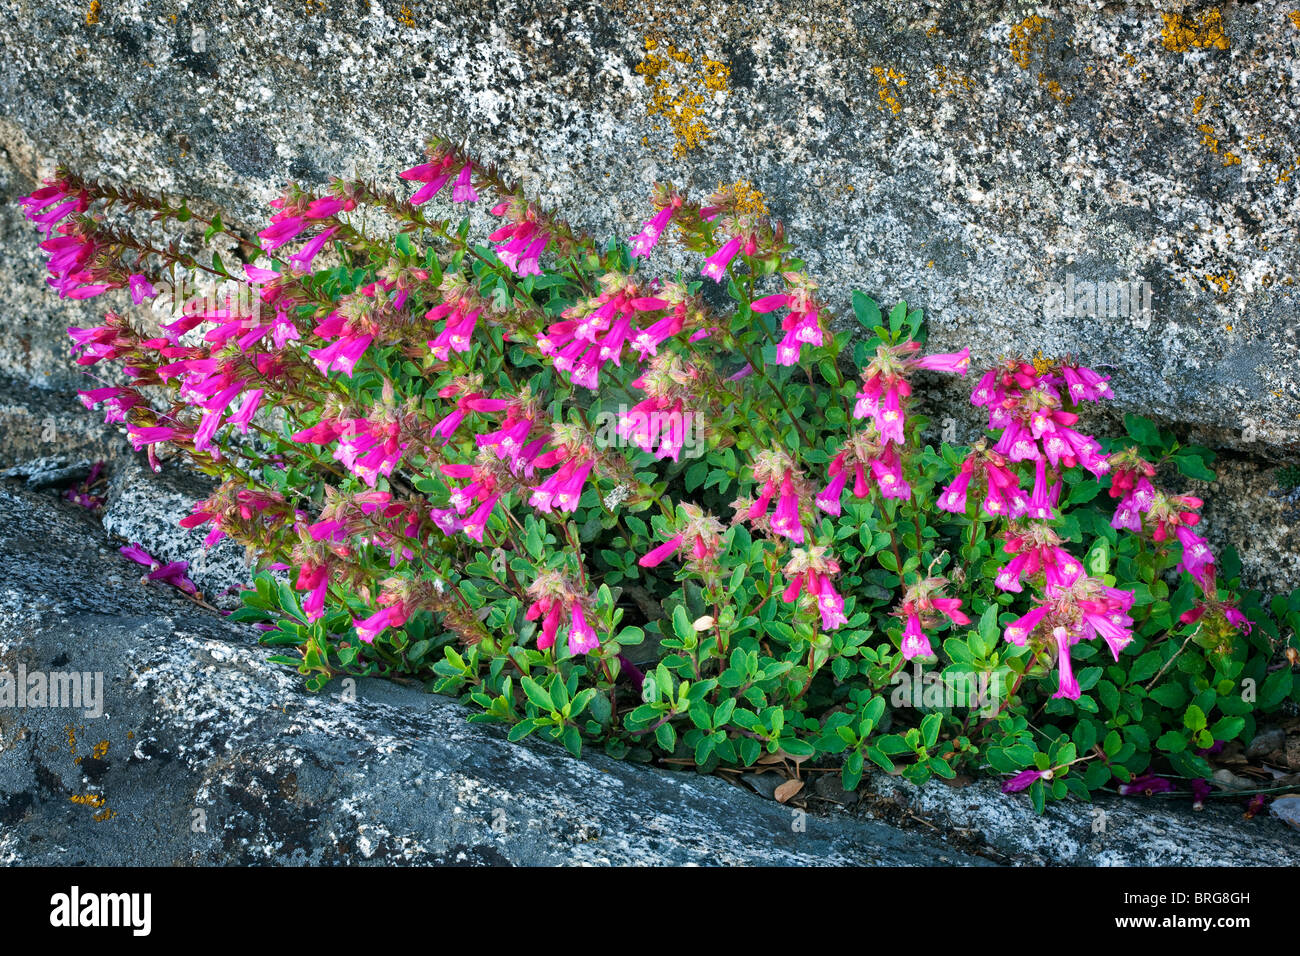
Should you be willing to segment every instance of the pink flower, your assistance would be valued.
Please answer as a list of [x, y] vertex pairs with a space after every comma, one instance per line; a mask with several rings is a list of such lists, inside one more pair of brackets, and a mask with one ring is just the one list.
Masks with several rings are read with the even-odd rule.
[[155, 289], [145, 276], [138, 274], [131, 274], [128, 279], [128, 285], [132, 301], [136, 305], [140, 305], [147, 299], [153, 298], [156, 294]]
[[920, 618], [915, 614], [907, 614], [901, 647], [904, 659], [909, 660], [915, 657], [933, 657], [934, 653], [928, 638], [921, 628]]
[[823, 631], [835, 630], [848, 622], [844, 610], [844, 599], [833, 586], [832, 575], [839, 573], [839, 563], [829, 556], [824, 546], [811, 546], [806, 548], [794, 548], [785, 569], [788, 581], [782, 596], [785, 602], [796, 602], [804, 592], [816, 601]]
[[27, 219], [37, 224], [48, 239], [57, 225], [69, 216], [85, 212], [89, 206], [89, 195], [82, 189], [73, 190], [67, 180], [46, 180], [41, 188], [19, 200]]
[[715, 281], [721, 283], [726, 274], [727, 269], [730, 263], [740, 249], [742, 242], [741, 237], [737, 236], [731, 238], [711, 256], [707, 258], [702, 269], [702, 275]]
[[1001, 789], [1002, 793], [1012, 793], [1026, 789], [1045, 775], [1047, 771], [1041, 771], [1034, 769], [1028, 769], [1020, 772], [1003, 783]]
[[681, 546], [683, 539], [682, 534], [677, 534], [665, 542], [653, 548], [641, 557], [637, 563], [642, 567], [650, 568], [657, 566], [669, 557], [677, 553]]
[[403, 627], [409, 619], [409, 611], [401, 600], [396, 600], [364, 619], [353, 619], [353, 625], [360, 640], [371, 645], [377, 637], [386, 629]]
[[410, 204], [417, 206], [429, 201], [451, 180], [454, 155], [447, 153], [439, 159], [413, 167], [399, 173], [399, 177], [411, 181], [422, 183], [422, 187], [411, 197]]
[[631, 247], [631, 254], [633, 258], [641, 258], [648, 257], [670, 222], [676, 207], [670, 204], [662, 209], [644, 225], [640, 232], [628, 240]]
[[597, 648], [600, 643], [595, 632], [588, 623], [580, 603], [574, 602], [571, 609], [571, 622], [569, 630], [568, 643], [570, 653], [574, 655], [585, 654]]
[[534, 462], [536, 468], [548, 468], [558, 464], [559, 468], [540, 484], [533, 487], [529, 503], [540, 511], [548, 513], [554, 509], [570, 513], [576, 511], [586, 480], [595, 465], [590, 448], [582, 447], [571, 449], [566, 445], [561, 445], [556, 449], [538, 456]]
[[472, 164], [467, 162], [461, 169], [453, 188], [453, 202], [460, 203], [469, 203], [477, 201], [479, 197], [472, 184]]
[[339, 227], [335, 226], [326, 229], [306, 243], [301, 250], [290, 257], [289, 262], [293, 269], [299, 272], [308, 272], [315, 257], [321, 250], [327, 241], [337, 233]]

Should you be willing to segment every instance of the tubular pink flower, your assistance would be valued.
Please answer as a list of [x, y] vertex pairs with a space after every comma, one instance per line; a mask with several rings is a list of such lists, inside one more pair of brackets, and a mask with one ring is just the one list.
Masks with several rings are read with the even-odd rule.
[[1069, 636], [1065, 628], [1059, 626], [1053, 630], [1053, 637], [1056, 643], [1058, 656], [1058, 689], [1053, 695], [1054, 700], [1059, 698], [1077, 700], [1081, 695], [1081, 689], [1073, 672], [1069, 649], [1070, 643]]
[[678, 534], [649, 551], [639, 559], [638, 564], [642, 567], [650, 568], [658, 565], [671, 556], [677, 553], [683, 541], [683, 536]]
[[631, 247], [631, 254], [633, 258], [647, 258], [658, 242], [670, 222], [674, 212], [674, 207], [670, 204], [661, 210], [644, 225], [641, 231], [629, 239]]
[[742, 242], [741, 237], [737, 236], [731, 238], [713, 254], [706, 259], [702, 271], [702, 275], [719, 283], [723, 281], [730, 263], [740, 249]]
[[590, 627], [580, 604], [575, 601], [572, 606], [568, 643], [570, 653], [574, 655], [585, 654], [599, 647], [600, 642], [594, 630]]
[[453, 188], [453, 203], [471, 203], [477, 201], [479, 197], [472, 184], [472, 164], [467, 163], [461, 168]]
[[920, 618], [915, 614], [908, 614], [903, 634], [902, 645], [902, 651], [905, 661], [917, 657], [933, 657], [934, 653], [928, 638], [921, 628]]

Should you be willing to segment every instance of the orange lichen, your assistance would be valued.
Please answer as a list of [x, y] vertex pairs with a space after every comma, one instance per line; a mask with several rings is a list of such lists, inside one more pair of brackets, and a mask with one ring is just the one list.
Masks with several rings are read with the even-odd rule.
[[1219, 139], [1215, 137], [1213, 128], [1207, 123], [1198, 124], [1198, 129], [1202, 134], [1201, 144], [1210, 152], [1221, 157], [1224, 166], [1240, 165], [1241, 161], [1240, 156], [1225, 148], [1221, 148]]
[[101, 4], [100, 0], [91, 0], [85, 16], [85, 21], [88, 26], [92, 26], [97, 25], [100, 21]]
[[897, 115], [903, 110], [901, 104], [890, 88], [891, 81], [897, 89], [906, 86], [907, 82], [905, 74], [892, 68], [875, 66], [870, 69], [877, 80], [877, 94], [880, 101], [877, 108], [881, 110], [888, 109], [892, 114]]
[[1053, 29], [1044, 18], [1038, 15], [1031, 15], [1012, 27], [1010, 37], [1010, 51], [1013, 59], [1022, 69], [1029, 70], [1034, 49], [1044, 43], [1054, 35]]
[[1288, 17], [1292, 24], [1296, 29], [1300, 30], [1300, 10], [1289, 12]]
[[[1035, 60], [1042, 62], [1045, 57], [1049, 43], [1055, 36], [1054, 27], [1043, 16], [1031, 15], [1011, 27], [1009, 49], [1012, 59], [1022, 70], [1031, 71]], [[1044, 70], [1040, 69], [1036, 71], [1036, 80], [1045, 91], [1060, 103], [1067, 104], [1074, 100], [1072, 95], [1064, 93], [1058, 81], [1050, 79]]]
[[100, 794], [75, 794], [69, 797], [70, 802], [80, 805], [98, 808], [102, 807], [105, 802], [104, 796]]
[[719, 182], [718, 190], [719, 194], [725, 190], [734, 198], [736, 212], [743, 214], [762, 216], [767, 215], [768, 211], [763, 193], [746, 180], [741, 180], [725, 186]]
[[417, 26], [413, 12], [407, 4], [404, 3], [400, 6], [397, 18], [398, 23], [410, 28], [413, 28]]
[[1235, 270], [1231, 270], [1225, 275], [1204, 274], [1204, 279], [1218, 290], [1220, 294], [1226, 294], [1234, 281], [1236, 280], [1236, 274]]
[[973, 90], [975, 85], [974, 80], [968, 75], [949, 69], [943, 64], [938, 64], [934, 67], [935, 81], [936, 85], [929, 89], [934, 94], [951, 92], [955, 93], [960, 91], [969, 92]]
[[730, 67], [721, 61], [703, 56], [698, 64], [693, 54], [671, 42], [661, 43], [655, 36], [644, 39], [645, 57], [636, 69], [651, 90], [651, 100], [646, 109], [650, 116], [664, 118], [676, 138], [672, 153], [679, 157], [714, 135], [704, 118], [704, 109], [717, 93], [725, 94], [729, 90]]
[[1186, 52], [1191, 49], [1214, 49], [1225, 50], [1230, 48], [1231, 41], [1224, 31], [1221, 12], [1218, 8], [1211, 8], [1198, 16], [1179, 13], [1161, 14], [1164, 24], [1161, 35], [1164, 47], [1173, 52]]

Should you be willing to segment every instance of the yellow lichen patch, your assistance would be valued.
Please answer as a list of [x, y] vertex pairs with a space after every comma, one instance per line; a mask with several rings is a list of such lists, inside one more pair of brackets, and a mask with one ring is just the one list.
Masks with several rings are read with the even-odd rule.
[[1298, 30], [1300, 30], [1300, 10], [1289, 12], [1288, 16], [1293, 26]]
[[1221, 147], [1219, 139], [1215, 137], [1213, 128], [1207, 123], [1198, 124], [1198, 129], [1202, 134], [1201, 145], [1205, 146], [1207, 150], [1213, 154], [1221, 157], [1224, 166], [1240, 165], [1241, 158], [1230, 150]]
[[[673, 155], [680, 157], [714, 135], [704, 118], [704, 110], [716, 94], [725, 94], [729, 89], [730, 67], [724, 62], [704, 56], [697, 62], [693, 54], [671, 42], [662, 43], [655, 37], [645, 37], [645, 57], [636, 69], [652, 92], [647, 111], [651, 117], [659, 117], [667, 122], [675, 138]], [[655, 123], [656, 130], [663, 128]]]
[[1072, 102], [1073, 94], [1064, 94], [1058, 81], [1048, 79], [1045, 73], [1040, 71], [1036, 76], [1041, 86], [1055, 99], [1065, 104]]
[[1235, 270], [1231, 270], [1225, 275], [1204, 274], [1204, 278], [1208, 283], [1218, 289], [1220, 294], [1226, 294], [1236, 278], [1236, 274]]
[[[1012, 59], [1022, 70], [1032, 71], [1035, 59], [1041, 64], [1045, 57], [1049, 43], [1055, 36], [1054, 27], [1043, 16], [1031, 15], [1011, 27], [1009, 49]], [[1045, 71], [1041, 68], [1036, 71], [1036, 81], [1052, 98], [1066, 105], [1073, 100], [1073, 96], [1064, 92], [1058, 81], [1050, 79]]]
[[85, 16], [85, 21], [88, 26], [92, 26], [96, 25], [100, 22], [101, 4], [100, 0], [91, 0]]
[[741, 180], [728, 185], [718, 184], [717, 193], [728, 192], [734, 200], [736, 212], [743, 215], [765, 216], [768, 212], [763, 192], [754, 187], [748, 180]]
[[397, 18], [398, 23], [409, 28], [413, 28], [417, 26], [412, 9], [404, 3], [400, 6]]
[[1193, 105], [1193, 116], [1199, 115], [1204, 107], [1206, 98], [1204, 94], [1200, 94], [1195, 99]]
[[1046, 374], [1054, 369], [1057, 365], [1059, 360], [1045, 356], [1040, 349], [1032, 360], [1032, 363], [1037, 373], [1041, 376]]
[[104, 796], [100, 794], [75, 794], [69, 797], [70, 802], [84, 806], [90, 806], [97, 809], [103, 806], [105, 802]]
[[877, 94], [880, 101], [877, 108], [881, 110], [888, 110], [895, 115], [901, 113], [902, 107], [894, 92], [889, 88], [892, 82], [896, 90], [907, 85], [906, 75], [900, 71], [875, 65], [871, 70], [877, 81]]
[[1042, 16], [1032, 15], [1011, 27], [1009, 50], [1013, 59], [1022, 69], [1029, 70], [1034, 52], [1041, 52], [1054, 34], [1054, 30]]
[[935, 85], [930, 88], [932, 94], [969, 92], [973, 90], [975, 86], [974, 80], [968, 75], [950, 69], [943, 64], [938, 64], [934, 67]]
[[1221, 12], [1218, 8], [1211, 8], [1198, 16], [1179, 13], [1161, 14], [1164, 24], [1161, 35], [1164, 47], [1173, 52], [1186, 52], [1191, 49], [1230, 49], [1231, 41], [1224, 31]]

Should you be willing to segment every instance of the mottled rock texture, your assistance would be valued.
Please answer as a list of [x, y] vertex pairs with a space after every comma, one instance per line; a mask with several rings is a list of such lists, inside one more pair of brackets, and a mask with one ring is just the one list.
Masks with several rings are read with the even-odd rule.
[[311, 696], [292, 673], [269, 663], [248, 628], [232, 625], [162, 586], [144, 584], [89, 515], [42, 494], [0, 484], [0, 673], [102, 673], [102, 717], [55, 707], [0, 707], [0, 864], [182, 864], [331, 863], [848, 865], [1017, 864], [1128, 865], [1287, 865], [1300, 860], [1300, 835], [1269, 816], [1243, 822], [1236, 803], [1192, 813], [1183, 802], [1116, 800], [1055, 806], [1036, 818], [1025, 799], [1002, 796], [991, 781], [955, 790], [936, 784], [920, 790], [879, 774], [869, 780], [854, 811], [815, 812], [852, 799], [826, 778], [806, 815], [709, 777], [661, 771], [595, 756], [578, 762], [554, 746], [508, 744], [499, 728], [467, 723], [464, 707], [414, 688], [366, 680]]
[[[1265, 464], [1295, 460], [1300, 444], [1296, 287], [1300, 209], [1300, 26], [1293, 4], [1008, 3], [684, 2], [366, 2], [48, 2], [0, 4], [0, 197], [15, 199], [57, 160], [91, 174], [186, 194], [229, 208], [234, 225], [255, 230], [269, 200], [288, 178], [317, 185], [335, 173], [390, 177], [419, 158], [421, 142], [436, 131], [464, 138], [584, 228], [627, 236], [645, 213], [649, 182], [669, 178], [699, 194], [723, 182], [750, 180], [789, 228], [841, 317], [851, 288], [925, 307], [937, 347], [972, 346], [981, 360], [1012, 350], [1073, 355], [1114, 372], [1119, 408], [1149, 413], [1203, 441], [1255, 456], [1231, 483], [1261, 503], [1277, 488]], [[95, 308], [56, 300], [43, 288], [33, 232], [7, 202], [0, 211], [0, 375], [64, 390], [78, 383], [60, 331]], [[1293, 587], [1300, 533], [1266, 509], [1242, 540], [1248, 574], [1272, 589]], [[1146, 283], [1150, 296], [1106, 302], [1087, 283]], [[1217, 544], [1239, 522], [1236, 513], [1206, 516]]]
[[[244, 224], [256, 223], [262, 203], [288, 178], [318, 183], [334, 172], [392, 176], [436, 130], [468, 138], [585, 227], [624, 234], [644, 211], [648, 181], [662, 176], [699, 190], [742, 178], [766, 192], [842, 312], [850, 286], [927, 307], [940, 346], [969, 342], [985, 356], [1018, 346], [1114, 366], [1122, 402], [1178, 421], [1211, 424], [1280, 446], [1300, 438], [1300, 388], [1294, 379], [1300, 124], [1300, 37], [1292, 3], [1202, 4], [773, 2], [445, 2], [79, 2], [0, 3], [6, 56], [0, 72], [8, 192], [21, 191], [44, 164], [57, 159], [94, 173], [231, 204]], [[1153, 316], [1045, 316], [1047, 282], [1149, 281]], [[38, 320], [55, 310], [13, 271], [4, 286]], [[29, 374], [67, 381], [68, 369], [33, 347]], [[6, 348], [22, 351], [22, 333], [7, 330]]]
[[464, 707], [414, 688], [368, 681], [307, 695], [293, 673], [269, 663], [246, 629], [231, 625], [167, 589], [138, 583], [137, 568], [120, 559], [91, 518], [36, 494], [0, 485], [0, 673], [102, 673], [103, 716], [88, 716], [83, 709], [0, 707], [0, 864], [421, 864], [988, 865], [936, 836], [921, 837], [873, 820], [800, 814], [710, 778], [658, 771], [597, 756], [580, 762], [555, 747], [510, 745], [500, 730], [467, 723]]

